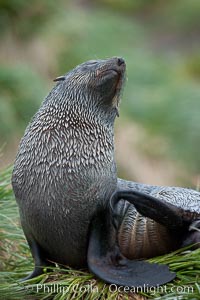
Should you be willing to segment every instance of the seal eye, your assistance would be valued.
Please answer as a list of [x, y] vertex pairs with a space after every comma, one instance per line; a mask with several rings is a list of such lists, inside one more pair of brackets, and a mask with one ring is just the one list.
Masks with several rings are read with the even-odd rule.
[[79, 73], [81, 69], [81, 72], [85, 73], [90, 72], [95, 70], [98, 63], [97, 61], [93, 60], [89, 61], [88, 62], [81, 65], [77, 68], [77, 69]]

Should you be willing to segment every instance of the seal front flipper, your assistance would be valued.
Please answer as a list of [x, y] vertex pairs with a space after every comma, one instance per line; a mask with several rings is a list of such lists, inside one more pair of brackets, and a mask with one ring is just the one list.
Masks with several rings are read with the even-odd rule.
[[139, 286], [157, 286], [169, 282], [175, 278], [176, 274], [169, 271], [168, 267], [165, 265], [161, 265], [144, 261], [129, 260], [122, 255], [116, 241], [116, 230], [111, 223], [113, 217], [107, 210], [98, 214], [93, 220], [91, 226], [89, 240], [87, 260], [90, 271], [106, 282], [122, 286], [136, 287]]
[[29, 275], [19, 281], [23, 281], [22, 282], [33, 278], [38, 276], [44, 273], [44, 268], [47, 267], [53, 266], [54, 264], [47, 260], [44, 253], [39, 245], [35, 240], [36, 239], [32, 238], [30, 234], [28, 236], [25, 234], [27, 240], [33, 257], [35, 266], [33, 272], [29, 274]]

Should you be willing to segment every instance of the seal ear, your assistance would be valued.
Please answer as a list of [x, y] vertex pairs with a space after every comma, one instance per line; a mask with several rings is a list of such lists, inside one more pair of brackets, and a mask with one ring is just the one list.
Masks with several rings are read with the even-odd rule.
[[60, 76], [58, 77], [53, 80], [54, 82], [59, 81], [63, 81], [67, 78], [64, 76]]
[[126, 200], [130, 203], [134, 205], [138, 212], [144, 216], [154, 220], [160, 224], [164, 225], [166, 227], [171, 230], [180, 230], [184, 229], [188, 226], [190, 222], [182, 217], [183, 213], [182, 209], [172, 204], [165, 201], [137, 191], [116, 191], [112, 196], [110, 200], [110, 206], [112, 211], [115, 212], [115, 206], [121, 199]]
[[106, 282], [122, 286], [136, 287], [148, 285], [146, 286], [157, 286], [169, 282], [175, 278], [176, 274], [169, 271], [168, 267], [165, 265], [161, 265], [144, 261], [129, 260], [121, 254], [116, 241], [116, 232], [111, 223], [112, 217], [108, 211], [103, 211], [96, 216], [92, 222], [90, 231], [87, 258], [88, 266], [90, 271]]

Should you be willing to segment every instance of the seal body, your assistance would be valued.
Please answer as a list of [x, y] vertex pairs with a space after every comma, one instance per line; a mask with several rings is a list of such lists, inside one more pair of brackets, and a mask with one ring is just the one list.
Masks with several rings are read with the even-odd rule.
[[90, 61], [79, 66], [61, 78], [43, 102], [39, 110], [33, 118], [26, 130], [21, 142], [15, 162], [12, 178], [12, 183], [17, 202], [19, 206], [21, 221], [24, 232], [30, 246], [33, 240], [36, 241], [45, 257], [50, 260], [75, 267], [80, 267], [86, 265], [86, 259], [89, 223], [100, 205], [104, 205], [108, 200], [115, 189], [117, 184], [116, 169], [114, 158], [113, 125], [117, 112], [118, 99], [126, 64], [119, 57], [106, 60], [96, 61]]

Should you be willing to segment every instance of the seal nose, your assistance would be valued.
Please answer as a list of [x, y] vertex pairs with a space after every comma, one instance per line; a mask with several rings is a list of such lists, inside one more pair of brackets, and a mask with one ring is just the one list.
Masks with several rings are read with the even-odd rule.
[[117, 62], [118, 66], [120, 66], [124, 64], [125, 64], [125, 62], [123, 58], [117, 58]]

